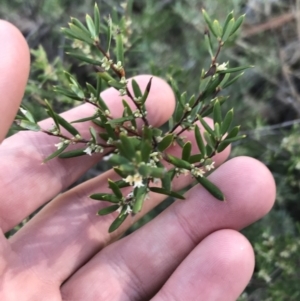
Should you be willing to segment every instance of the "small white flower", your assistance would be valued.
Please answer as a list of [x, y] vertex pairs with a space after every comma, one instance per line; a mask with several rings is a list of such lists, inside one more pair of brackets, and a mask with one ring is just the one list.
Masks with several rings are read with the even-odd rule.
[[126, 84], [126, 78], [123, 76], [120, 81], [121, 84]]
[[131, 184], [129, 185], [133, 185], [134, 180], [132, 175], [128, 175], [125, 179], [124, 177], [123, 179], [125, 182]]
[[190, 112], [191, 110], [191, 108], [189, 104], [185, 104], [185, 108], [184, 106], [186, 112]]
[[134, 97], [135, 102], [139, 104], [141, 103], [142, 99], [142, 97], [140, 96], [138, 97]]
[[103, 157], [104, 162], [105, 161], [108, 161], [113, 155], [114, 154], [110, 154], [108, 155]]
[[124, 96], [128, 94], [127, 93], [125, 89], [119, 89], [120, 95], [120, 96]]
[[133, 184], [134, 188], [139, 187], [140, 187], [144, 186], [143, 181], [143, 180], [142, 176], [138, 173], [137, 172], [134, 176], [130, 175], [129, 175], [124, 179], [123, 180], [128, 183], [132, 186]]
[[120, 61], [118, 61], [116, 65], [115, 63], [114, 66], [117, 70], [121, 71], [119, 70], [123, 69], [122, 64], [122, 62]]
[[105, 56], [101, 61], [102, 62], [101, 67], [102, 67], [107, 71], [110, 69], [112, 62], [113, 64], [112, 60], [108, 60]]
[[225, 63], [221, 63], [223, 64], [217, 66], [217, 71], [223, 71], [227, 70], [227, 66], [229, 62]]
[[90, 156], [92, 155], [92, 148], [89, 146], [83, 151]]
[[106, 145], [112, 145], [114, 141], [113, 140], [112, 138], [109, 138], [106, 143], [108, 144]]
[[291, 253], [285, 250], [281, 252], [280, 255], [281, 257], [285, 258], [289, 258], [291, 254], [289, 254]]
[[144, 186], [143, 181], [143, 179], [141, 175], [137, 173], [138, 174], [135, 174], [133, 178], [134, 182], [134, 187], [138, 187], [137, 188]]
[[126, 197], [126, 199], [131, 199], [133, 196], [133, 192], [130, 192]]
[[206, 173], [205, 172], [203, 169], [199, 168], [193, 168], [191, 171], [192, 175], [196, 177], [204, 177], [202, 176]]
[[20, 108], [20, 110], [25, 116], [27, 114], [27, 110], [26, 110], [22, 108]]
[[132, 211], [131, 207], [128, 205], [127, 205], [126, 209], [125, 214], [130, 214]]
[[214, 160], [210, 165], [206, 165], [205, 168], [207, 171], [210, 171], [214, 169], [215, 168], [214, 164], [215, 164]]
[[59, 149], [63, 147], [64, 146], [64, 142], [62, 141], [56, 144], [55, 145], [56, 148]]

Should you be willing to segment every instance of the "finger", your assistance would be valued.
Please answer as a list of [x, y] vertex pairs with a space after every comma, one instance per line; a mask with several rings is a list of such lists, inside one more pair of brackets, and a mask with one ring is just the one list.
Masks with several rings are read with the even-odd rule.
[[[43, 275], [52, 275], [52, 280], [55, 273], [58, 277], [57, 282], [62, 282], [92, 256], [106, 245], [110, 243], [117, 238], [127, 229], [143, 215], [165, 199], [165, 196], [158, 194], [150, 193], [150, 200], [145, 202], [142, 212], [137, 215], [133, 218], [130, 215], [119, 230], [109, 234], [108, 229], [113, 220], [116, 216], [114, 214], [100, 217], [95, 215], [97, 211], [109, 205], [104, 202], [99, 202], [89, 199], [89, 195], [96, 192], [108, 192], [107, 179], [117, 180], [117, 175], [110, 170], [98, 177], [84, 183], [61, 195], [51, 202], [11, 239], [13, 249], [26, 259], [30, 258], [30, 264], [43, 273]], [[183, 176], [176, 179], [173, 185], [174, 190], [182, 189], [191, 182], [191, 178]], [[215, 157], [216, 164], [221, 164], [228, 156], [230, 150], [226, 150]], [[173, 153], [179, 152], [180, 147], [173, 147]], [[187, 133], [187, 138], [192, 141], [192, 133]], [[132, 188], [127, 188], [127, 191], [123, 191], [124, 195], [128, 194]], [[42, 252], [37, 251], [42, 248]], [[38, 248], [34, 251], [33, 252], [33, 248]]]
[[210, 235], [199, 244], [178, 267], [155, 297], [150, 300], [155, 301], [180, 300], [186, 300], [227, 301], [236, 301], [247, 285], [253, 272], [254, 266], [254, 256], [252, 247], [245, 237], [236, 231], [228, 230], [220, 230]]
[[[0, 197], [0, 226], [5, 231], [17, 224], [25, 217], [69, 186], [77, 179], [100, 160], [103, 155], [97, 155], [73, 158], [71, 159], [53, 159], [45, 164], [41, 164], [44, 159], [55, 150], [54, 144], [57, 143], [57, 139], [53, 137], [49, 137], [42, 133], [22, 132], [5, 140], [0, 148], [1, 155], [0, 158], [0, 190], [4, 192]], [[173, 92], [167, 83], [157, 77], [153, 78], [151, 90], [147, 102], [147, 108], [149, 121], [155, 126], [159, 126], [166, 122], [173, 112], [175, 104]], [[117, 90], [111, 88], [103, 92], [102, 96], [115, 116], [120, 116], [122, 107], [122, 98]], [[88, 104], [75, 108], [63, 114], [66, 119], [73, 120], [85, 117], [90, 116], [94, 113], [94, 107]], [[150, 76], [138, 76], [136, 79], [140, 85], [142, 90], [144, 90], [149, 80]], [[86, 123], [77, 125], [80, 132], [88, 132], [90, 123]], [[41, 126], [46, 128], [51, 126], [51, 122], [48, 118], [48, 120], [41, 122]]]
[[[185, 201], [177, 201], [157, 217], [139, 230], [121, 240], [110, 245], [96, 255], [64, 284], [62, 288], [63, 295], [68, 299], [75, 298], [89, 300], [118, 300], [127, 297], [128, 300], [147, 300], [156, 293], [186, 256], [207, 236], [213, 232], [225, 228], [238, 230], [252, 223], [267, 213], [273, 204], [275, 196], [275, 190], [274, 181], [269, 171], [259, 162], [249, 158], [243, 157], [233, 159], [223, 164], [210, 176], [210, 180], [214, 182], [225, 193], [227, 201], [222, 203], [214, 199], [206, 190], [199, 186], [193, 188]], [[106, 283], [99, 289], [99, 283]]]
[[17, 28], [5, 21], [0, 20], [0, 39], [1, 43], [0, 52], [0, 143], [4, 138], [15, 116], [21, 101], [23, 95], [29, 72], [29, 63], [30, 59], [28, 46], [24, 38]]

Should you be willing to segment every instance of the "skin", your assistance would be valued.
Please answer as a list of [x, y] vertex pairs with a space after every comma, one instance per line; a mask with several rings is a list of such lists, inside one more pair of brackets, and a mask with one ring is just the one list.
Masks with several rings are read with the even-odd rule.
[[[107, 178], [116, 179], [116, 175], [109, 171], [70, 190], [66, 188], [101, 159], [101, 155], [66, 160], [56, 159], [41, 165], [42, 160], [55, 149], [56, 139], [40, 133], [22, 132], [4, 140], [0, 146], [0, 232], [0, 299], [7, 301], [110, 300], [156, 300], [190, 300], [227, 301], [236, 300], [250, 280], [254, 266], [254, 257], [251, 245], [238, 231], [264, 216], [272, 207], [275, 197], [274, 179], [264, 165], [253, 159], [245, 157], [234, 158], [224, 163], [229, 154], [229, 148], [214, 158], [219, 168], [209, 177], [225, 194], [226, 202], [222, 203], [216, 200], [204, 189], [198, 185], [187, 193], [185, 201], [177, 201], [160, 215], [139, 230], [124, 238], [118, 239], [129, 226], [163, 200], [159, 194], [151, 194], [142, 212], [133, 218], [129, 218], [117, 232], [108, 235], [107, 230], [115, 215], [99, 217], [94, 214], [107, 204], [94, 201], [87, 197], [94, 192], [107, 191]], [[19, 106], [29, 73], [29, 51], [25, 41], [15, 26], [0, 20], [0, 38], [2, 42], [0, 50], [0, 141], [4, 138]], [[163, 124], [171, 115], [174, 109], [174, 96], [169, 86], [162, 79], [154, 78], [147, 109], [149, 120], [156, 126]], [[50, 202], [27, 224], [8, 241], [3, 234], [52, 198]], [[108, 89], [102, 96], [116, 117], [121, 112], [120, 99], [116, 90]], [[64, 118], [73, 119], [89, 115], [94, 110], [86, 104], [64, 113]], [[174, 181], [174, 189], [180, 189], [192, 180], [183, 176]], [[150, 77], [145, 75], [135, 78], [144, 88]], [[89, 123], [78, 126], [81, 132], [88, 132]], [[40, 123], [45, 129], [52, 124], [49, 119]], [[179, 150], [174, 147], [171, 151], [175, 154]]]

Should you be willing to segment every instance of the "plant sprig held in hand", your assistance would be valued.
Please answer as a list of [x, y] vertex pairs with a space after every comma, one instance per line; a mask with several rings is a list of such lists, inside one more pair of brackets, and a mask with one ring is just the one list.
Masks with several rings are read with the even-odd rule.
[[[116, 230], [130, 214], [136, 214], [141, 211], [150, 191], [180, 199], [185, 197], [178, 192], [172, 190], [172, 181], [176, 176], [189, 174], [218, 200], [224, 201], [225, 197], [218, 187], [209, 181], [205, 174], [215, 168], [213, 156], [224, 150], [229, 144], [244, 137], [238, 135], [239, 127], [231, 127], [233, 116], [233, 109], [222, 115], [221, 106], [228, 98], [220, 95], [220, 91], [236, 82], [249, 66], [230, 68], [229, 63], [218, 64], [219, 56], [223, 47], [231, 36], [239, 29], [245, 16], [235, 19], [232, 12], [227, 17], [223, 26], [216, 20], [212, 21], [204, 9], [203, 16], [207, 26], [203, 37], [210, 57], [210, 68], [202, 71], [198, 95], [189, 97], [186, 92], [180, 93], [175, 82], [171, 80], [171, 84], [176, 96], [176, 109], [169, 122], [169, 129], [164, 132], [150, 123], [147, 117], [146, 102], [151, 89], [152, 78], [148, 83], [146, 88], [143, 92], [134, 78], [129, 82], [126, 77], [126, 71], [124, 57], [124, 42], [125, 23], [123, 18], [118, 24], [114, 24], [109, 16], [105, 22], [101, 22], [98, 6], [95, 4], [93, 17], [86, 15], [86, 24], [72, 17], [68, 28], [61, 29], [65, 36], [73, 41], [71, 49], [68, 54], [85, 64], [92, 65], [95, 71], [96, 87], [88, 83], [82, 87], [73, 75], [65, 73], [69, 83], [69, 88], [55, 87], [57, 93], [71, 99], [95, 106], [95, 112], [92, 116], [69, 122], [55, 112], [49, 102], [45, 100], [47, 113], [53, 120], [53, 127], [49, 129], [42, 129], [27, 108], [21, 107], [15, 121], [22, 129], [42, 132], [58, 138], [57, 150], [45, 158], [45, 162], [56, 157], [66, 158], [103, 153], [109, 156], [109, 160], [114, 170], [120, 177], [119, 181], [107, 180], [111, 193], [100, 192], [90, 196], [92, 199], [111, 203], [111, 205], [99, 211], [99, 216], [118, 211], [118, 215], [109, 228], [109, 232]], [[124, 99], [122, 100], [123, 112], [122, 117], [114, 118], [100, 95], [104, 83], [118, 90], [121, 96], [126, 96], [132, 101], [134, 108]], [[90, 139], [84, 139], [73, 123], [92, 121], [96, 126], [90, 128]], [[198, 149], [197, 154], [192, 154], [192, 143], [181, 136], [186, 131], [193, 131]], [[176, 143], [182, 148], [181, 156], [177, 157], [169, 154], [168, 149]], [[214, 126], [210, 127], [203, 118], [212, 114]], [[73, 143], [81, 147], [76, 149], [68, 150]], [[141, 130], [137, 128], [137, 120], [141, 120], [142, 124]], [[204, 132], [201, 134], [197, 121], [202, 125]], [[168, 170], [163, 166], [162, 161], [168, 162]], [[102, 36], [106, 36], [106, 43], [102, 42]]]

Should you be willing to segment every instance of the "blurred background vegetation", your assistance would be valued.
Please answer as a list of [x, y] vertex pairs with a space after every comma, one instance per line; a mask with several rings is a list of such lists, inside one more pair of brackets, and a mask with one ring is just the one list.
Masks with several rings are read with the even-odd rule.
[[[186, 90], [191, 94], [197, 93], [199, 85], [199, 75], [202, 68], [210, 63], [203, 41], [204, 24], [200, 8], [205, 7], [209, 13], [219, 20], [223, 20], [232, 9], [237, 14], [246, 13], [246, 21], [239, 37], [232, 41], [232, 45], [223, 52], [220, 62], [230, 60], [233, 65], [255, 65], [228, 93], [231, 97], [226, 106], [235, 108], [236, 115], [235, 122], [242, 125], [242, 130], [248, 137], [234, 146], [232, 156], [247, 155], [257, 158], [266, 164], [272, 172], [276, 180], [278, 189], [276, 205], [269, 215], [254, 225], [243, 231], [253, 245], [256, 253], [256, 263], [255, 274], [240, 301], [271, 301], [300, 300], [299, 282], [300, 278], [300, 140], [299, 130], [300, 112], [300, 0], [234, 0], [230, 1], [190, 0], [132, 1], [132, 11], [125, 11], [127, 23], [127, 69], [130, 76], [142, 73], [151, 73], [167, 79], [173, 77], [182, 91]], [[66, 69], [77, 75], [80, 82], [90, 80], [91, 69], [79, 66], [72, 60], [65, 56], [64, 49], [68, 43], [59, 31], [62, 26], [66, 26], [70, 16], [84, 20], [85, 13], [92, 13], [94, 0], [87, 0], [80, 2], [68, 0], [1, 0], [0, 17], [13, 23], [22, 31], [32, 50], [32, 70], [24, 101], [41, 120], [46, 116], [42, 107], [45, 98], [51, 100], [57, 110], [62, 111], [74, 105], [70, 100], [53, 93], [52, 86], [65, 83], [61, 70]], [[112, 14], [114, 8], [119, 15], [125, 13], [121, 1], [98, 0], [102, 15]], [[132, 231], [151, 219], [172, 201], [167, 201], [144, 218]], [[89, 172], [83, 180], [94, 176], [104, 169], [99, 165]]]

